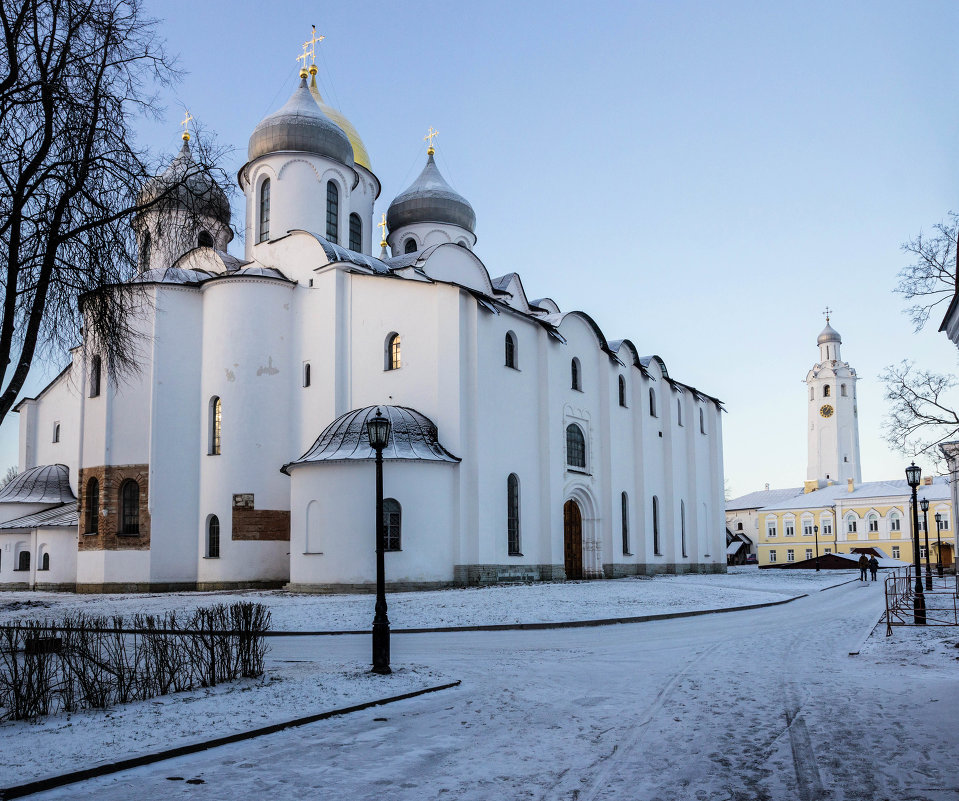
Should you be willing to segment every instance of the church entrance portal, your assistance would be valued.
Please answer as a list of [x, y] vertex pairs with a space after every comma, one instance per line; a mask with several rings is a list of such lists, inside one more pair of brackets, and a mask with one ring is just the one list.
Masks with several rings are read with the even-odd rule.
[[564, 506], [564, 549], [565, 571], [567, 580], [583, 579], [582, 526], [582, 515], [578, 504], [573, 500], [568, 500]]

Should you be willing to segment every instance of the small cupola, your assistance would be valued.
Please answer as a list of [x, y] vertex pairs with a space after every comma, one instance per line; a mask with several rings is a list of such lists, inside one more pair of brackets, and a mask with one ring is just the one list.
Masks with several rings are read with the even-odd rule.
[[840, 346], [842, 342], [841, 337], [837, 331], [830, 325], [827, 313], [825, 327], [817, 338], [817, 343], [820, 349], [820, 361], [822, 362], [840, 359]]
[[[471, 249], [476, 241], [475, 231], [476, 215], [470, 203], [450, 186], [439, 171], [434, 158], [435, 151], [431, 142], [427, 155], [426, 165], [413, 184], [393, 200], [387, 211], [388, 240], [394, 255], [412, 252], [434, 244], [455, 243]], [[436, 134], [431, 128], [426, 138], [431, 140]]]

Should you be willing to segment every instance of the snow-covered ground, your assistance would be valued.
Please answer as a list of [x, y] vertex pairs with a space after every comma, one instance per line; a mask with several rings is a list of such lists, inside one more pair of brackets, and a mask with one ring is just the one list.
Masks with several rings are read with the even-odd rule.
[[[771, 602], [832, 586], [855, 578], [851, 571], [763, 570], [750, 566], [731, 568], [728, 574], [669, 576], [600, 581], [519, 585], [388, 594], [389, 616], [393, 629], [573, 621], [641, 616], [686, 611], [716, 609]], [[265, 604], [271, 611], [274, 631], [363, 631], [371, 625], [374, 597], [368, 594], [301, 595], [280, 591], [219, 593], [125, 594], [96, 596], [43, 592], [10, 592], [0, 594], [0, 623], [20, 618], [56, 618], [75, 610], [107, 615], [190, 609], [213, 603], [252, 600]]]

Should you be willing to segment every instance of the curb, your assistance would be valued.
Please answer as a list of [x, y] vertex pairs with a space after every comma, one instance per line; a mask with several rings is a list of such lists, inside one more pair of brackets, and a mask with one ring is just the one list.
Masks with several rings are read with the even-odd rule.
[[[449, 633], [479, 631], [541, 630], [569, 628], [592, 627], [632, 623], [638, 623], [758, 609], [785, 604], [807, 597], [808, 592], [785, 599], [758, 604], [723, 608], [629, 617], [556, 622], [475, 625], [469, 626], [450, 626], [444, 627], [392, 629], [390, 634]], [[333, 636], [346, 635], [370, 635], [370, 629], [361, 630], [317, 631], [272, 631], [263, 633], [267, 637]]]
[[247, 731], [124, 759], [116, 762], [36, 780], [22, 784], [0, 789], [0, 800], [13, 799], [71, 784], [182, 756], [200, 752], [209, 749], [246, 740], [327, 719], [459, 686], [461, 682], [457, 681], [386, 698], [307, 716]]
[[819, 592], [825, 591], [850, 584], [861, 580], [857, 578], [855, 578], [848, 581], [826, 587], [820, 589]]

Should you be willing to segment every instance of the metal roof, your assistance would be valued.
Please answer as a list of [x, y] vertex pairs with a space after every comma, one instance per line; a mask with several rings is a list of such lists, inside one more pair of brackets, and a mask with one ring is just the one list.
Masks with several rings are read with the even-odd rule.
[[11, 520], [0, 525], [0, 530], [44, 528], [51, 527], [78, 527], [79, 523], [77, 503], [69, 503]]
[[53, 465], [41, 465], [22, 472], [0, 490], [0, 503], [42, 503], [61, 504], [76, 500], [69, 483], [69, 472], [67, 466], [60, 464]]
[[436, 222], [456, 225], [473, 233], [475, 228], [476, 218], [474, 210], [467, 200], [450, 186], [443, 177], [436, 166], [432, 153], [430, 153], [424, 168], [413, 184], [392, 201], [387, 212], [387, 223], [391, 233], [409, 224], [424, 222]]
[[[887, 481], [865, 482], [854, 486], [853, 492], [848, 492], [848, 483], [835, 483], [805, 494], [802, 487], [774, 490], [758, 491], [733, 499], [726, 504], [726, 511], [750, 509], [761, 509], [765, 511], [784, 511], [794, 509], [810, 509], [836, 506], [836, 501], [842, 501], [843, 505], [867, 505], [869, 499], [910, 495], [911, 491], [905, 479], [896, 479]], [[933, 484], [919, 486], [918, 491], [919, 498], [927, 498], [931, 501], [947, 501], [950, 496], [948, 481], [945, 477], [935, 477]]]
[[448, 451], [439, 443], [437, 428], [431, 420], [414, 409], [399, 406], [379, 405], [350, 411], [331, 423], [320, 435], [314, 444], [303, 456], [280, 469], [287, 474], [290, 468], [306, 463], [317, 462], [364, 460], [375, 460], [375, 452], [369, 442], [366, 422], [380, 410], [391, 422], [390, 440], [383, 452], [383, 459], [398, 461], [427, 461], [457, 463], [462, 461]]
[[166, 169], [158, 176], [146, 182], [140, 195], [139, 202], [144, 204], [159, 200], [167, 191], [170, 195], [157, 202], [158, 208], [165, 210], [185, 208], [194, 213], [209, 216], [229, 227], [231, 216], [230, 203], [222, 189], [212, 178], [208, 171], [194, 161], [188, 141], [184, 140], [181, 150]]
[[764, 490], [757, 491], [740, 496], [727, 502], [726, 507], [727, 511], [762, 508], [787, 498], [793, 498], [803, 493], [803, 487], [796, 487], [792, 488]]

